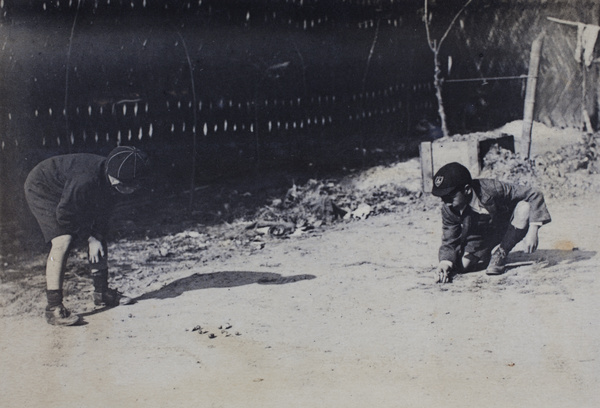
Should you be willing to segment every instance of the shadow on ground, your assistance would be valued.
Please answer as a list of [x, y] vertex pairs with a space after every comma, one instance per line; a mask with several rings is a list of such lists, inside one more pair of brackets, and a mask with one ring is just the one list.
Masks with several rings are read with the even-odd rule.
[[508, 259], [507, 268], [512, 268], [531, 263], [545, 263], [545, 267], [550, 267], [562, 263], [570, 264], [576, 262], [588, 260], [592, 258], [596, 255], [596, 251], [570, 250], [542, 249], [530, 254], [519, 251], [509, 254]]
[[177, 297], [185, 292], [189, 291], [213, 288], [226, 288], [253, 284], [272, 285], [278, 285], [292, 283], [299, 281], [315, 279], [316, 276], [307, 274], [288, 276], [284, 276], [275, 273], [243, 271], [224, 271], [205, 274], [201, 274], [197, 273], [187, 277], [174, 281], [159, 289], [142, 295], [135, 299], [136, 301], [150, 299], [164, 299]]
[[[544, 268], [551, 267], [562, 263], [567, 264], [588, 260], [594, 257], [598, 253], [595, 251], [584, 251], [576, 249], [570, 250], [546, 249], [542, 249], [532, 253], [526, 253], [522, 251], [511, 252], [508, 256], [506, 266], [506, 271], [524, 266], [537, 264]], [[464, 275], [476, 274], [486, 270], [488, 264], [483, 264], [471, 271], [461, 273], [450, 278], [451, 283], [457, 276]]]

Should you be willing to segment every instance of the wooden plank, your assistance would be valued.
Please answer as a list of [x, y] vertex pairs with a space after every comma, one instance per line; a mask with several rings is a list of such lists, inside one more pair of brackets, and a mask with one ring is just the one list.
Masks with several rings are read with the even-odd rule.
[[433, 173], [432, 142], [422, 142], [419, 147], [422, 178], [422, 188], [424, 193], [429, 193], [432, 191], [433, 183]]
[[505, 149], [515, 152], [515, 141], [513, 135], [505, 135], [495, 138], [474, 139], [463, 141], [455, 141], [451, 140], [430, 142], [422, 142], [419, 147], [420, 153], [423, 192], [428, 193], [432, 191], [434, 174], [444, 165], [451, 162], [457, 162], [463, 164], [470, 172], [473, 178], [478, 177], [481, 173], [483, 157], [490, 149], [490, 147], [496, 144]]
[[467, 141], [458, 141], [436, 142], [432, 144], [433, 174], [444, 165], [451, 162], [458, 162], [465, 166], [471, 173], [472, 177], [477, 177], [481, 170], [479, 160], [479, 140], [469, 140]]

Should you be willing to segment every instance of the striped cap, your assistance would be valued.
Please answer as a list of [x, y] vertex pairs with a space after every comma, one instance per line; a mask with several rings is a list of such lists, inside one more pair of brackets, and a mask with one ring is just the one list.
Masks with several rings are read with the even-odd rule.
[[132, 181], [141, 177], [145, 176], [149, 169], [149, 161], [148, 157], [145, 153], [133, 146], [119, 146], [111, 151], [107, 158], [106, 165], [106, 170], [107, 174], [121, 181]]

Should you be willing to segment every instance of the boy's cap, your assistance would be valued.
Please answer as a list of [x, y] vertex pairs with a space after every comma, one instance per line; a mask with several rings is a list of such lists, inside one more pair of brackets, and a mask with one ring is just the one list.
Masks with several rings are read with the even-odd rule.
[[119, 146], [111, 151], [107, 157], [106, 166], [106, 170], [107, 174], [121, 181], [132, 181], [140, 178], [146, 175], [149, 169], [149, 161], [148, 157], [145, 153], [133, 146]]
[[438, 197], [442, 197], [450, 193], [454, 190], [467, 184], [471, 183], [472, 179], [470, 172], [466, 167], [456, 162], [452, 162], [441, 167], [434, 176], [433, 183], [432, 194]]

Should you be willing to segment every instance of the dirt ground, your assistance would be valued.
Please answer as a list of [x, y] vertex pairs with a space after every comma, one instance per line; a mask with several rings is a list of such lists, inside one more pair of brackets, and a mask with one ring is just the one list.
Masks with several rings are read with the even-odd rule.
[[[188, 226], [165, 234], [116, 240], [112, 245], [112, 284], [137, 299], [136, 304], [103, 310], [93, 309], [83, 253], [76, 250], [67, 276], [66, 303], [84, 317], [84, 325], [64, 328], [47, 325], [41, 316], [44, 304], [43, 253], [18, 262], [6, 256], [0, 284], [0, 398], [2, 407], [194, 407], [596, 407], [600, 398], [600, 309], [598, 276], [600, 179], [591, 166], [582, 166], [564, 150], [566, 132], [557, 132], [557, 144], [534, 170], [536, 183], [550, 190], [547, 201], [553, 221], [540, 230], [540, 248], [529, 256], [518, 247], [511, 253], [507, 273], [493, 278], [479, 272], [460, 276], [447, 285], [433, 283], [441, 232], [438, 200], [420, 193], [420, 171], [417, 159], [376, 168], [333, 182], [313, 182], [313, 187], [296, 186], [284, 197], [276, 197], [255, 216], [210, 227]], [[558, 153], [571, 169], [558, 175], [549, 164]], [[507, 180], [520, 175], [506, 171], [497, 159], [491, 167]], [[291, 206], [315, 192], [319, 206]], [[541, 129], [537, 137], [548, 137], [548, 130]]]

